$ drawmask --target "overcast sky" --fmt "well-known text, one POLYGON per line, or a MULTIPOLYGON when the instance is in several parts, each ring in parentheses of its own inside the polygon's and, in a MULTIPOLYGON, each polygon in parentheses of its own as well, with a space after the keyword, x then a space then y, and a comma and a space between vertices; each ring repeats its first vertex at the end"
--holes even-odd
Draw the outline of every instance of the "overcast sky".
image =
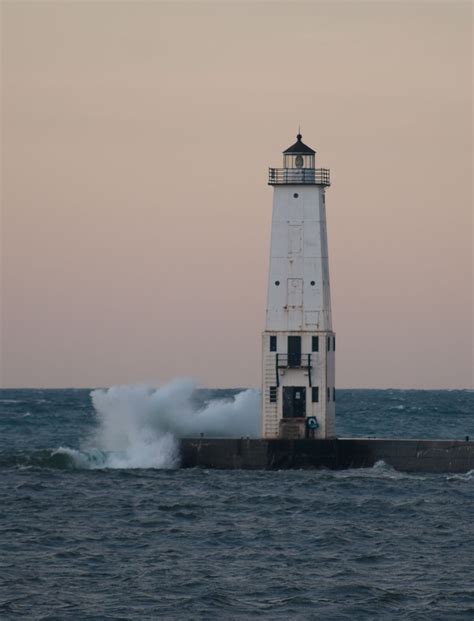
POLYGON ((337 383, 339 387, 455 388, 473 386, 472 177, 472 6, 470 2, 122 2, 2 1, 2 384, 6 387, 104 386, 121 383, 164 382, 176 376, 191 376, 208 387, 259 386, 262 332, 264 323, 272 192, 267 182, 267 166, 281 166, 281 151, 293 143, 300 122, 304 141, 317 150, 317 165, 331 168, 332 187, 326 192, 334 327, 338 336, 337 383))

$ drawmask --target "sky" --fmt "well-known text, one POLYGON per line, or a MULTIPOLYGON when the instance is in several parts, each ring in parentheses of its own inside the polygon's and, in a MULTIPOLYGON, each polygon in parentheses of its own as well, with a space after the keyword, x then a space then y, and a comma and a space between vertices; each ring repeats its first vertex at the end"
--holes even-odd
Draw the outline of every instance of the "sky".
POLYGON ((472 53, 472 6, 470 2, 271 2, 33 1, 4 0, 1 5, 2 49, 1 91, 2 175, 1 387, 90 387, 138 383, 163 383, 177 376, 193 377, 206 388, 259 386, 273 189, 267 185, 267 167, 281 165, 281 151, 293 143, 300 123, 304 141, 317 151, 317 166, 331 168, 331 185, 326 196, 334 329, 338 337, 337 380, 338 387, 423 388, 467 388, 473 386, 472 53))

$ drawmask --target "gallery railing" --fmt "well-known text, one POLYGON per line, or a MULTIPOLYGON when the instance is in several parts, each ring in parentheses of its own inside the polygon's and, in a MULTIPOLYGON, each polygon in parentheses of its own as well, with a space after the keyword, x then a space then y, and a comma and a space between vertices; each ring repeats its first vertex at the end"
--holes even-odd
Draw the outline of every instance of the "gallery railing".
POLYGON ((299 169, 285 168, 270 168, 268 184, 271 185, 297 185, 301 184, 330 186, 330 169, 317 169, 303 168, 299 169))

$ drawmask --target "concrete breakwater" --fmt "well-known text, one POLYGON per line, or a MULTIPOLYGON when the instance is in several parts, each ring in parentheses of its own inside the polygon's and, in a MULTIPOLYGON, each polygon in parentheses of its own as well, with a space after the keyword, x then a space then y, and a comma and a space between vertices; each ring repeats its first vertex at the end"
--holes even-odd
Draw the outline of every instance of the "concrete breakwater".
POLYGON ((366 468, 374 466, 378 461, 383 461, 397 470, 405 472, 446 473, 464 473, 474 469, 474 442, 454 440, 384 439, 368 438, 342 438, 327 440, 284 440, 205 438, 183 439, 181 443, 181 467, 199 467, 225 469, 305 469, 324 468, 333 469, 366 468))

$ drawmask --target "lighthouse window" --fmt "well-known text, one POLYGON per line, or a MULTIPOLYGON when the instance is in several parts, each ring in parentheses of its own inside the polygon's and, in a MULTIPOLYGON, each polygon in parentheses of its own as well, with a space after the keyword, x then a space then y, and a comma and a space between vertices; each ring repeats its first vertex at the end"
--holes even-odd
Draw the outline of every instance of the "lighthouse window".
POLYGON ((288 336, 287 346, 288 358, 288 366, 291 368, 296 368, 301 366, 301 336, 288 336))
POLYGON ((312 387, 312 402, 316 402, 315 403, 319 402, 319 387, 312 387))
POLYGON ((313 279, 310 284, 312 285, 310 286, 315 286, 315 282, 313 279))
POLYGON ((269 389, 269 398, 270 402, 276 402, 277 400, 277 387, 273 386, 272 385, 269 389))
POLYGON ((276 280, 278 281, 275 281, 275 285, 278 286, 280 285, 280 281, 276 280))
POLYGON ((331 398, 330 392, 330 388, 327 388, 327 400, 330 401, 330 396, 331 398))
POLYGON ((333 351, 336 351, 336 338, 337 337, 333 336, 333 351))
POLYGON ((336 399, 336 391, 334 386, 333 388, 333 401, 337 400, 336 399))
POLYGON ((331 349, 331 339, 329 336, 327 339, 327 351, 330 351, 331 349))
POLYGON ((270 351, 272 352, 276 352, 277 350, 277 336, 272 335, 271 337, 270 335, 270 351))
POLYGON ((317 336, 312 336, 312 351, 314 352, 318 352, 319 350, 319 337, 317 336))
POLYGON ((298 193, 294 193, 293 196, 295 199, 299 197, 299 194, 298 193))

